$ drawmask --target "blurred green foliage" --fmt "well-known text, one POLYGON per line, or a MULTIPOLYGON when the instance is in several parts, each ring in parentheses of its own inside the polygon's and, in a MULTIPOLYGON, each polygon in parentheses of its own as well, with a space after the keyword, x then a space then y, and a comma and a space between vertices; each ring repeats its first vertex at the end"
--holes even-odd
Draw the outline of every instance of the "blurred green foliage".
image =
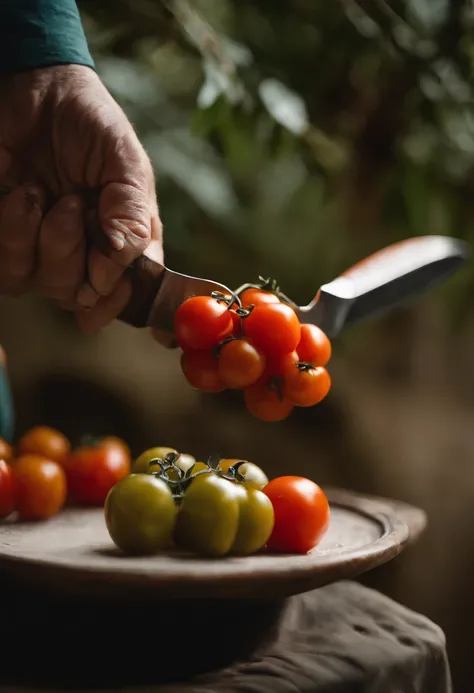
MULTIPOLYGON (((130 116, 156 168, 168 264, 176 269, 211 276, 233 286, 262 274, 277 277, 282 288, 297 300, 307 301, 319 284, 370 252, 401 238, 426 233, 448 234, 474 241, 474 33, 474 7, 472 2, 456 0, 335 0, 331 3, 304 0, 80 0, 86 29, 101 77, 130 116)), ((474 273, 466 271, 450 283, 446 296, 454 299, 458 311, 466 307, 474 289, 474 273)))

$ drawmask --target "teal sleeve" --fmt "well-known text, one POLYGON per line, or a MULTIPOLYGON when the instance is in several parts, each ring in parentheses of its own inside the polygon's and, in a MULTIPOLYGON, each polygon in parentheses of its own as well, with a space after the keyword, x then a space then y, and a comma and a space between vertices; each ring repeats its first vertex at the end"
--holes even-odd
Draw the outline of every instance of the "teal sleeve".
POLYGON ((79 64, 94 68, 94 64, 88 48, 77 5, 75 0, 0 0, 0 77, 30 69, 65 64, 79 64))
POLYGON ((14 419, 15 417, 14 406, 10 386, 7 374, 3 365, 0 360, 0 437, 4 438, 4 439, 11 444, 14 432, 14 419))

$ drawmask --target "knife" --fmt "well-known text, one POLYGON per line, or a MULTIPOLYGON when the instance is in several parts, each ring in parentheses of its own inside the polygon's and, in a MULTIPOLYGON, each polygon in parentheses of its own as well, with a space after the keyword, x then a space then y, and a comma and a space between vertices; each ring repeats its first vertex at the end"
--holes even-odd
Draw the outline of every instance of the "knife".
MULTIPOLYGON (((391 245, 371 255, 347 270, 331 282, 321 286, 314 299, 305 306, 293 306, 302 321, 316 324, 331 338, 337 336, 343 329, 380 315, 397 305, 415 297, 440 284, 464 264, 470 258, 470 246, 462 240, 444 236, 419 236, 391 245)), ((132 297, 119 319, 136 327, 152 326, 167 332, 173 332, 174 315, 178 307, 188 298, 198 295, 210 295, 212 291, 227 294, 232 293, 227 287, 217 282, 181 274, 165 267, 147 256, 146 251, 129 269, 132 286, 132 297)))

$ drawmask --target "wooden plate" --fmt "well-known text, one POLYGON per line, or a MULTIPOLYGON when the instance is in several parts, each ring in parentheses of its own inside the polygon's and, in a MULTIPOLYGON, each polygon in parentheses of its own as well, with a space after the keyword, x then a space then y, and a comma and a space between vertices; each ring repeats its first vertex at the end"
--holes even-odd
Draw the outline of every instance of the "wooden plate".
POLYGON ((287 596, 310 590, 341 579, 354 577, 395 557, 410 538, 410 524, 418 534, 425 521, 423 512, 413 507, 382 499, 365 497, 348 491, 334 490, 328 492, 332 510, 330 528, 322 543, 306 556, 260 554, 249 557, 208 560, 176 552, 152 557, 124 557, 113 545, 108 535, 101 509, 69 509, 47 522, 34 524, 9 521, 0 525, 0 573, 7 579, 53 589, 64 593, 97 595, 101 598, 136 595, 136 599, 235 598, 270 598, 287 596))

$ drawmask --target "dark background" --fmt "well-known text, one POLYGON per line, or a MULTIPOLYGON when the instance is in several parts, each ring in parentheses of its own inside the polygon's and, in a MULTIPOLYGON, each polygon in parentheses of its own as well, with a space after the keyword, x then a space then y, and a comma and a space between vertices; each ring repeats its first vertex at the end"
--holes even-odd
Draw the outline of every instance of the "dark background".
MULTIPOLYGON (((474 183, 474 12, 472 3, 441 0, 388 1, 244 0, 99 0, 81 0, 85 26, 101 76, 128 113, 155 165, 168 265, 176 270, 214 278, 233 287, 262 275, 276 277, 285 292, 299 302, 307 302, 321 284, 374 250, 411 235, 447 234, 473 241, 474 183)), ((147 334, 116 323, 95 337, 80 336, 70 317, 34 297, 0 302, 0 340, 6 347, 18 410, 18 432, 39 421, 59 426, 75 438, 85 431, 123 434, 137 453, 150 444, 171 445, 200 456, 216 453, 255 460, 270 473, 301 473, 319 481, 406 500, 427 510, 430 525, 421 541, 387 567, 368 576, 365 581, 435 620, 445 630, 457 693, 474 691, 471 631, 474 548, 474 326, 472 308, 474 273, 471 264, 441 289, 373 323, 346 333, 334 343, 333 390, 322 406, 298 412, 283 424, 267 425, 248 418, 237 396, 200 397, 183 382, 177 353, 161 350, 147 334)))

